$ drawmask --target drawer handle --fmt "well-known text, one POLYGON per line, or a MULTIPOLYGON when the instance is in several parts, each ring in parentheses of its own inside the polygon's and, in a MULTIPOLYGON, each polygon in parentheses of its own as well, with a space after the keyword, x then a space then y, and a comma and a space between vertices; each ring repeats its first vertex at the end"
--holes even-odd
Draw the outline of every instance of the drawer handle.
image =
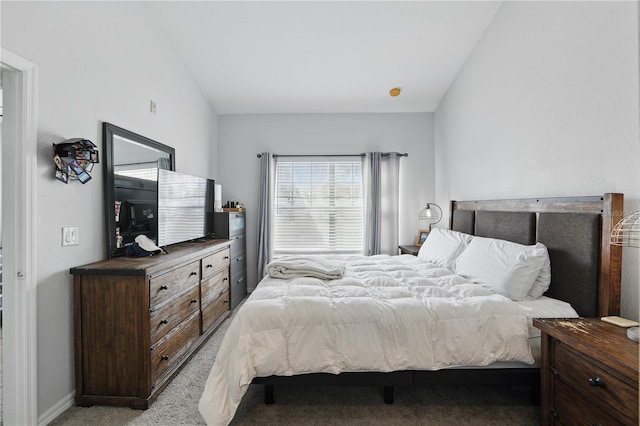
POLYGON ((212 264, 208 264, 207 263, 206 268, 211 268, 214 266, 212 264))
POLYGON ((223 281, 228 281, 228 277, 225 277, 225 279, 224 277, 222 281, 225 282, 223 281))
POLYGON ((168 290, 168 286, 164 285, 163 285, 159 287, 159 290, 168 290))
POLYGON ((230 302, 227 300, 223 300, 223 304, 227 304, 230 302))
POLYGON ((197 299, 191 299, 190 302, 190 304, 196 303, 198 302, 197 299))
POLYGON ((196 272, 192 272, 191 271, 190 276, 194 276, 198 274, 196 272))
POLYGON ((162 355, 161 358, 161 360, 165 361, 169 360, 169 356, 167 355, 162 355))
POLYGON ((597 387, 604 387, 605 385, 604 381, 599 377, 595 377, 597 378, 589 378, 589 382, 590 386, 597 387))
POLYGON ((224 256, 224 259, 229 259, 229 256, 224 256))
POLYGON ((244 281, 244 277, 242 278, 241 278, 237 280, 236 279, 236 283, 242 283, 244 281))
POLYGON ((160 324, 168 324, 168 320, 164 319, 160 321, 160 324))

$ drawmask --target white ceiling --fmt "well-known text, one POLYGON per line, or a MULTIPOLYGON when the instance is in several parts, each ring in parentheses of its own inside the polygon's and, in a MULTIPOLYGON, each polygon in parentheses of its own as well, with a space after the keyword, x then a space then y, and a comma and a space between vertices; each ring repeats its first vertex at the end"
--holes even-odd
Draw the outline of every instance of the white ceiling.
POLYGON ((218 114, 277 113, 414 112, 433 112, 500 6, 501 1, 385 1, 377 2, 355 1, 268 1, 256 2, 234 1, 166 1, 144 3, 185 62, 218 114), (402 93, 398 98, 389 97, 389 89, 400 86, 402 93))

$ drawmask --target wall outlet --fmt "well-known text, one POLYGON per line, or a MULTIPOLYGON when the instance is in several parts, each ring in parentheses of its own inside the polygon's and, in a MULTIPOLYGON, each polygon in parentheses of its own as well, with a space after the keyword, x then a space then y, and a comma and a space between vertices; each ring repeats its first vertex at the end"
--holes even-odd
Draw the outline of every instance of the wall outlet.
POLYGON ((62 229, 62 246, 71 246, 79 244, 79 231, 78 227, 66 227, 62 229))

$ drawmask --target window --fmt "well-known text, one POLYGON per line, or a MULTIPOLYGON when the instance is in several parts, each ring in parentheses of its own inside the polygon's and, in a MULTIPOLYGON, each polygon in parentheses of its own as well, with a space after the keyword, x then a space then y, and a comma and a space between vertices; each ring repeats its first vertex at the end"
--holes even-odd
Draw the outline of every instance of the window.
POLYGON ((323 158, 319 161, 287 158, 279 159, 276 164, 276 177, 274 227, 274 256, 285 254, 363 254, 363 201, 361 160, 358 156, 349 158, 331 159, 323 158))

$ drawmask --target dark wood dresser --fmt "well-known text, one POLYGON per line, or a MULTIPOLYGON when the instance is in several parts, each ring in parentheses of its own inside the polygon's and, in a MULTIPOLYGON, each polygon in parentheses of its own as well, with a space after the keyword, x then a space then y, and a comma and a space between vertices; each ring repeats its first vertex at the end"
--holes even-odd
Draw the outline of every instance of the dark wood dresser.
POLYGON ((638 349, 638 343, 627 337, 625 328, 606 323, 597 318, 582 318, 578 319, 535 319, 533 324, 542 331, 541 402, 541 424, 546 425, 558 424, 577 425, 638 425, 638 349))
POLYGON ((229 239, 233 242, 230 248, 231 252, 231 291, 231 308, 234 309, 244 298, 247 294, 246 253, 246 211, 241 212, 216 212, 214 216, 214 233, 217 238, 229 239))
POLYGON ((69 271, 74 275, 74 328, 76 395, 76 405, 121 405, 144 409, 148 407, 179 369, 230 313, 229 286, 230 240, 214 240, 200 243, 183 243, 168 247, 169 253, 150 257, 119 257, 73 268, 69 271))

